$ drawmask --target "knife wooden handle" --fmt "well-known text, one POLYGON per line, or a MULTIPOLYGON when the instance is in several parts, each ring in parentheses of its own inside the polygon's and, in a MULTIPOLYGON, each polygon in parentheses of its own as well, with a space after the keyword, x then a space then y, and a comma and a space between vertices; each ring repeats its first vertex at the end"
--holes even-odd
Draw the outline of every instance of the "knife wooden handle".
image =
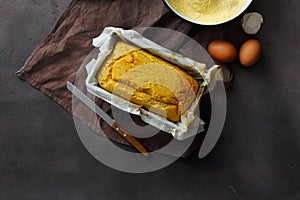
POLYGON ((120 135, 124 138, 134 147, 141 153, 146 157, 148 156, 148 151, 146 149, 137 139, 130 135, 126 132, 120 128, 119 127, 115 122, 112 126, 113 129, 117 131, 119 135, 120 135))

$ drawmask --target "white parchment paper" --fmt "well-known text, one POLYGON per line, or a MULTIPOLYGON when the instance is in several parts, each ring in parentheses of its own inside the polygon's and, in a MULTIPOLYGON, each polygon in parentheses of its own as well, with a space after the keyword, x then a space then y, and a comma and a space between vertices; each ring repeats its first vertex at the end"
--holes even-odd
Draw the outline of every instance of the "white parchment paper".
POLYGON ((204 131, 204 123, 195 113, 206 86, 210 83, 210 86, 213 86, 215 81, 220 81, 216 79, 215 73, 216 74, 221 72, 220 66, 216 65, 212 66, 209 70, 206 69, 206 65, 193 60, 171 51, 145 38, 139 33, 133 30, 126 30, 119 28, 109 27, 104 29, 103 33, 93 40, 93 44, 97 49, 98 47, 100 52, 96 59, 92 59, 86 66, 87 74, 86 82, 87 90, 94 95, 102 99, 116 107, 127 112, 140 116, 143 121, 168 133, 172 134, 175 139, 182 140, 204 131), (181 122, 174 123, 156 114, 146 110, 137 105, 115 95, 101 88, 98 83, 98 76, 99 70, 107 57, 109 56, 113 49, 118 38, 126 42, 132 44, 142 49, 146 49, 151 53, 160 57, 174 64, 183 69, 188 73, 193 75, 193 77, 199 81, 199 84, 202 88, 202 92, 198 93, 190 108, 181 116, 181 122))

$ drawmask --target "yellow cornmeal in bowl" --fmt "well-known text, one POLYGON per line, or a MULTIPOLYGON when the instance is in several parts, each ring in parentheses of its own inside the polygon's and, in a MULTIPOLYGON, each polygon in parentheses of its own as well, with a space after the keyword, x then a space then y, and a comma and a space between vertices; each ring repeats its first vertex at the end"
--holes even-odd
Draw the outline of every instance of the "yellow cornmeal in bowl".
POLYGON ((175 10, 187 18, 200 23, 205 23, 210 24, 224 22, 238 14, 245 4, 247 0, 167 0, 175 10))
POLYGON ((120 41, 115 45, 112 53, 102 65, 98 75, 98 81, 100 86, 104 89, 123 98, 136 104, 140 107, 146 108, 148 110, 164 117, 171 121, 176 122, 180 121, 182 115, 191 105, 194 100, 199 86, 197 81, 177 66, 165 60, 146 51, 120 41))

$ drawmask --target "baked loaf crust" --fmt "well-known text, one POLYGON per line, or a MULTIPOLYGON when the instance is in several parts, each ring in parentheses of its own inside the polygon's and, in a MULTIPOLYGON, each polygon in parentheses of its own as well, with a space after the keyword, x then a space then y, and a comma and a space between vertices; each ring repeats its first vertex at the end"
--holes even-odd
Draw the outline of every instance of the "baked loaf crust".
POLYGON ((115 45, 113 52, 111 54, 106 60, 99 71, 98 78, 99 85, 104 89, 136 104, 152 112, 162 116, 171 121, 176 122, 180 121, 182 115, 191 105, 195 98, 199 86, 197 81, 177 66, 167 61, 146 51, 120 41, 118 41, 115 45))

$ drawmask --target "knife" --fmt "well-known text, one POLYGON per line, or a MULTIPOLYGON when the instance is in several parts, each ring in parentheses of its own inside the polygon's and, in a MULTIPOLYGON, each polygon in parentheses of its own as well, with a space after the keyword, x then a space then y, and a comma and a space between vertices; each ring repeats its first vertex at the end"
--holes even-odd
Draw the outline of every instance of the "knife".
POLYGON ((119 127, 116 121, 113 119, 106 113, 94 102, 80 90, 74 85, 70 82, 68 80, 67 85, 67 89, 70 91, 80 100, 87 106, 92 110, 108 124, 120 135, 135 148, 146 157, 148 156, 148 152, 144 146, 135 138, 119 127))

